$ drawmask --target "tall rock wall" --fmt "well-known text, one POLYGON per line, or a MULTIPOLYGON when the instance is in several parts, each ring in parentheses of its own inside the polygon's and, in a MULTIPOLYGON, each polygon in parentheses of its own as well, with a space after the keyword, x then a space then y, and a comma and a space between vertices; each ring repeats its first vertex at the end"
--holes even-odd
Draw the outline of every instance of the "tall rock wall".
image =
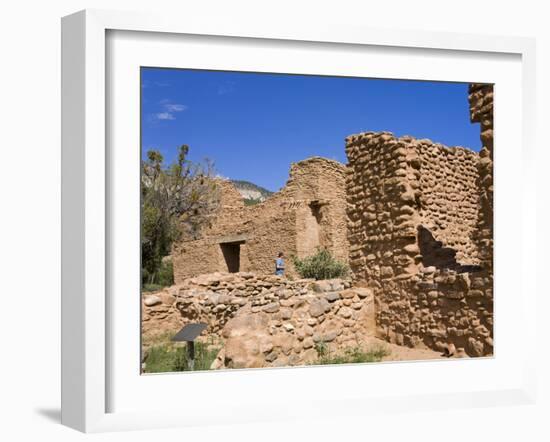
POLYGON ((480 254, 480 258, 485 268, 492 269, 493 263, 493 154, 494 147, 493 126, 493 85, 475 84, 471 84, 469 90, 470 116, 472 123, 480 123, 480 135, 482 146, 479 154, 480 158, 478 165, 478 186, 480 197, 480 209, 477 227, 478 231, 476 238, 480 254))
POLYGON ((350 251, 350 263, 356 284, 367 285, 375 290, 377 334, 393 343, 447 350, 462 347, 469 355, 478 356, 492 353, 492 290, 488 289, 488 280, 480 267, 479 250, 475 238, 478 231, 480 205, 478 188, 479 178, 479 158, 476 153, 464 148, 448 148, 427 140, 417 140, 410 137, 397 138, 387 132, 378 133, 368 132, 346 138, 346 150, 349 161, 347 179, 348 236, 350 251))

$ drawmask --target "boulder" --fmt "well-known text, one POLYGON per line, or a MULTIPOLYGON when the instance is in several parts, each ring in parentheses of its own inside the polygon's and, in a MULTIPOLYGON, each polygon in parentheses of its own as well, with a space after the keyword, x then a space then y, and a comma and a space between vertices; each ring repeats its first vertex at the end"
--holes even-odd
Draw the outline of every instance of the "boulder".
POLYGON ((340 293, 336 292, 330 292, 325 294, 325 299, 330 302, 334 302, 340 299, 340 293))
POLYGON ((245 314, 234 317, 227 322, 223 330, 223 335, 226 341, 225 345, 224 366, 228 368, 257 368, 265 365, 264 353, 270 346, 271 337, 269 334, 269 323, 268 316, 259 312, 258 314, 245 314))
POLYGON ((309 309, 309 313, 312 317, 316 318, 322 315, 331 308, 329 302, 324 298, 318 298, 311 303, 309 309))
POLYGON ((332 290, 332 286, 331 281, 327 280, 321 280, 319 281, 315 281, 311 286, 312 290, 318 293, 327 292, 333 291, 332 290))
POLYGON ((293 312, 293 310, 289 308, 284 308, 280 310, 281 314, 281 317, 283 320, 287 320, 292 318, 293 312))
POLYGON ((278 302, 274 302, 269 304, 268 304, 263 307, 262 310, 267 313, 274 313, 280 310, 280 306, 278 302))
POLYGON ((149 295, 144 297, 144 304, 149 307, 151 307, 162 303, 162 301, 160 297, 156 295, 149 295))
POLYGON ((368 298, 372 298, 373 296, 373 290, 369 288, 358 287, 353 289, 358 296, 362 299, 368 298))
POLYGON ((351 317, 353 313, 352 309, 351 309, 348 307, 343 307, 339 309, 338 314, 340 316, 347 319, 351 317))
POLYGON ((468 353, 473 356, 476 357, 483 356, 484 352, 484 344, 481 342, 472 337, 470 337, 467 342, 468 346, 468 353))
POLYGON ((340 296, 344 299, 351 299, 355 297, 356 293, 357 292, 353 289, 348 289, 340 292, 340 296))

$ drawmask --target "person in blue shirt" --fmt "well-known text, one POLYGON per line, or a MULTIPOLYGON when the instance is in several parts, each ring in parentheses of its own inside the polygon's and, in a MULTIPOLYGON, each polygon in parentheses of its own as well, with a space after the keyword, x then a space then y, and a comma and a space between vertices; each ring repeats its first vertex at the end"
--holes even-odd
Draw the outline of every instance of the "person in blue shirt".
POLYGON ((278 275, 283 276, 284 274, 285 267, 284 258, 283 260, 284 255, 283 252, 279 252, 278 254, 278 258, 276 260, 276 265, 275 274, 278 275))

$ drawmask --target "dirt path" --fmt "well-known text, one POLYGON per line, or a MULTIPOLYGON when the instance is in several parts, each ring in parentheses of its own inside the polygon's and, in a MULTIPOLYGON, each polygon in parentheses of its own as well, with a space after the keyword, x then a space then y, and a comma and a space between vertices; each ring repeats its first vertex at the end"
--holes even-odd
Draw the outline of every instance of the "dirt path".
POLYGON ((448 359, 440 353, 429 349, 411 348, 390 343, 374 337, 369 337, 366 341, 367 347, 376 346, 381 346, 388 349, 391 353, 382 359, 384 361, 408 361, 432 359, 448 359))

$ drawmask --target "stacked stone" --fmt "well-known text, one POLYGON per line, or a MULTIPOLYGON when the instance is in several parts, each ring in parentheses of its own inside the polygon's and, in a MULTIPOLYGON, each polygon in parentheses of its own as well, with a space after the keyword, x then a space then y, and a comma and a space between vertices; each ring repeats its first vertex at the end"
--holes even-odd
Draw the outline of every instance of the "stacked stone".
POLYGON ((305 364, 315 362, 319 355, 318 349, 322 346, 325 352, 338 355, 347 348, 361 346, 374 333, 374 298, 372 290, 365 288, 350 288, 347 281, 337 279, 311 283, 305 293, 285 297, 258 308, 246 306, 232 319, 227 322, 222 333, 225 344, 212 368, 235 368, 274 367, 305 364))
POLYGON ((425 267, 414 277, 410 289, 410 306, 412 314, 408 319, 408 332, 414 346, 422 344, 440 351, 464 351, 471 356, 482 356, 492 354, 493 350, 492 332, 493 328, 493 295, 492 290, 487 288, 490 282, 485 272, 469 273, 461 273, 451 270, 441 270, 434 267, 425 267))
POLYGON ((483 295, 488 304, 487 308, 491 315, 487 319, 487 325, 491 333, 489 337, 483 341, 479 339, 470 343, 480 349, 482 342, 492 350, 492 334, 493 284, 493 173, 494 141, 493 128, 494 96, 493 85, 487 84, 470 84, 469 91, 470 117, 472 122, 480 122, 480 136, 482 147, 479 153, 478 172, 479 177, 477 183, 480 196, 480 207, 475 240, 479 251, 480 263, 483 269, 475 281, 476 294, 483 295))
POLYGON ((398 139, 388 132, 376 133, 368 132, 348 137, 346 151, 349 159, 348 192, 348 239, 350 246, 350 264, 356 280, 383 280, 392 278, 407 279, 418 270, 415 257, 418 253, 416 242, 416 227, 418 223, 420 190, 420 164, 419 157, 409 136, 398 139))
POLYGON ((179 330, 183 324, 183 320, 179 311, 175 305, 175 298, 170 292, 170 290, 165 290, 155 293, 142 294, 142 307, 141 311, 143 340, 148 341, 152 338, 179 330))
POLYGON ((479 264, 476 245, 472 239, 477 225, 479 213, 479 194, 477 190, 478 168, 478 155, 469 149, 458 147, 448 148, 440 144, 433 143, 429 140, 421 140, 416 143, 416 149, 421 160, 420 177, 420 217, 424 227, 428 228, 438 240, 442 241, 446 246, 451 247, 457 252, 456 259, 462 263, 473 264, 479 264))
POLYGON ((483 267, 488 270, 492 270, 493 262, 493 149, 494 145, 493 140, 493 85, 481 84, 471 84, 469 88, 470 117, 472 122, 476 122, 480 123, 480 136, 483 148, 479 152, 480 159, 478 164, 479 172, 478 187, 480 195, 480 209, 478 224, 477 242, 483 267))
POLYGON ((477 154, 462 148, 448 148, 427 140, 416 140, 410 137, 397 138, 388 132, 376 133, 369 132, 348 137, 346 149, 349 161, 347 182, 348 196, 348 238, 350 246, 350 263, 356 282, 361 282, 374 289, 376 304, 376 331, 378 336, 398 345, 423 346, 438 349, 459 349, 475 357, 492 353, 492 291, 487 273, 477 277, 475 287, 470 287, 470 275, 453 270, 424 266, 419 246, 419 227, 434 229, 436 244, 444 244, 453 259, 462 259, 456 266, 477 264, 477 248, 473 239, 476 229, 479 207, 477 187, 477 154))
POLYGON ((244 305, 250 305, 253 311, 259 311, 290 297, 307 293, 307 288, 313 280, 297 280, 291 281, 281 277, 273 275, 258 276, 252 273, 241 272, 239 273, 216 273, 203 275, 185 280, 182 284, 175 286, 171 290, 175 298, 175 306, 180 312, 184 323, 193 322, 203 322, 208 324, 207 334, 219 335, 228 320, 232 318, 244 305))
POLYGON ((318 356, 316 344, 325 346, 326 350, 337 354, 347 347, 355 347, 373 335, 375 330, 373 289, 365 288, 352 288, 349 280, 336 279, 323 281, 305 280, 289 280, 276 276, 257 276, 251 273, 222 274, 215 273, 186 280, 183 284, 172 287, 156 294, 144 296, 144 313, 143 332, 148 337, 157 334, 174 333, 187 323, 203 322, 209 325, 203 335, 224 340, 224 348, 214 368, 226 367, 233 368, 297 365, 313 362, 318 356), (173 317, 176 311, 179 318, 173 317))

